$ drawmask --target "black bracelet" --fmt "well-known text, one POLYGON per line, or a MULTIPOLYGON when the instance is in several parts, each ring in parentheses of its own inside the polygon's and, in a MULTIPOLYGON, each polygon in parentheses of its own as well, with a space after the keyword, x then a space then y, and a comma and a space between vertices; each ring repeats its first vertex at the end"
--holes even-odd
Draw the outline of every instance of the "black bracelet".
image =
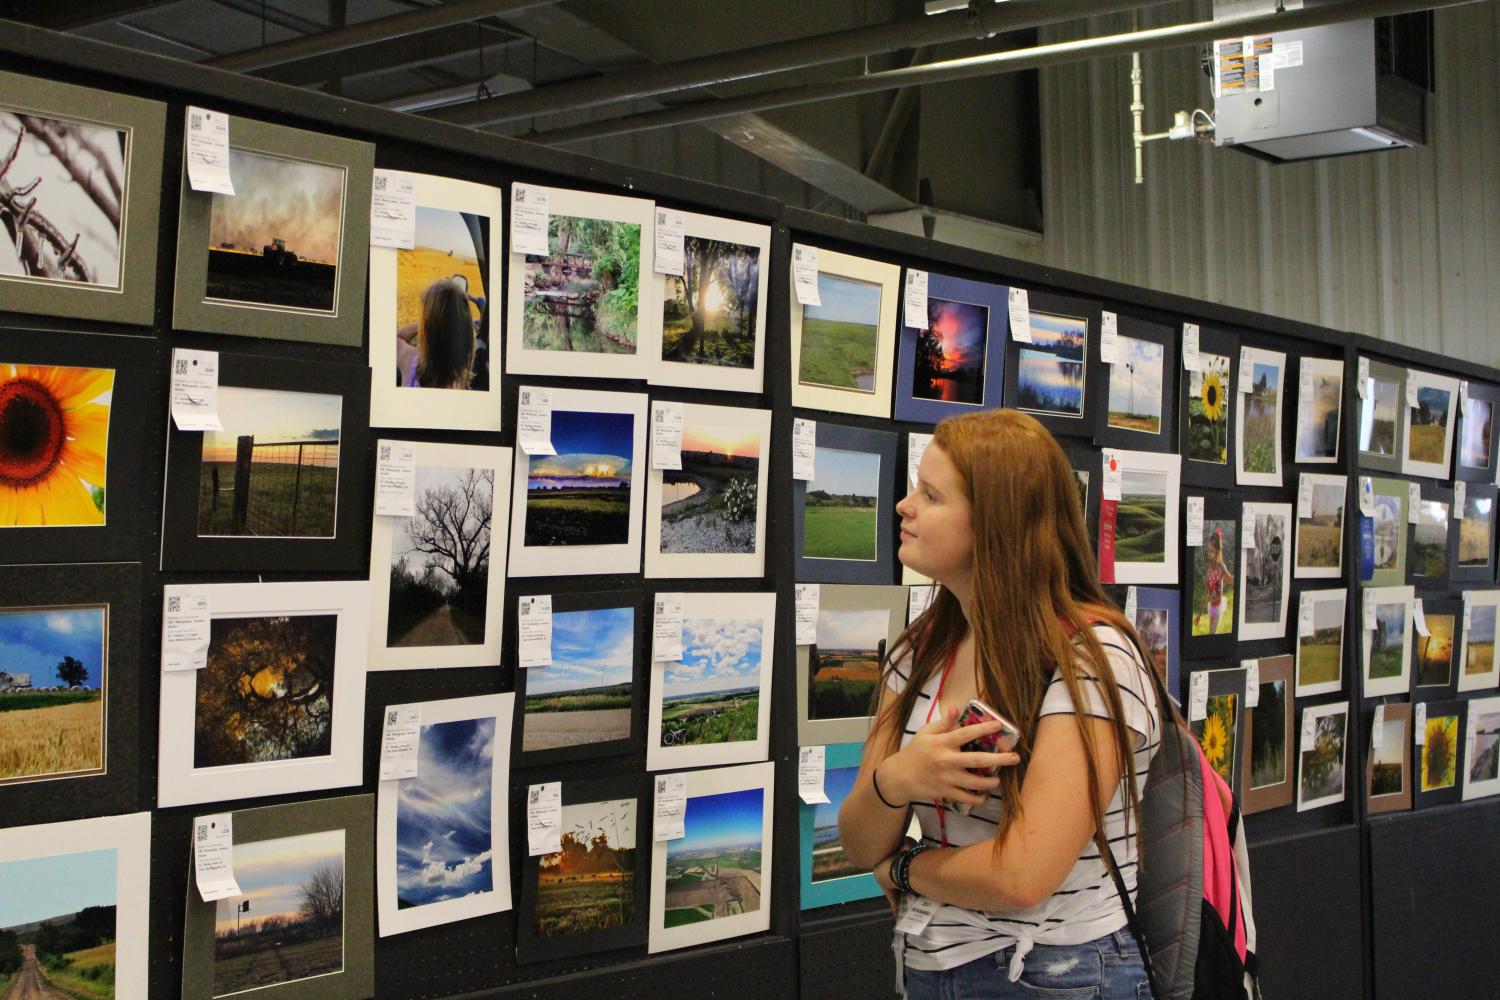
POLYGON ((906 805, 898 805, 891 802, 884 796, 879 787, 878 782, 878 765, 871 771, 872 785, 877 796, 884 805, 892 809, 905 809, 906 805))
POLYGON ((893 884, 898 890, 909 893, 913 891, 910 881, 910 867, 914 858, 929 848, 925 842, 917 842, 898 856, 891 866, 890 877, 893 884))

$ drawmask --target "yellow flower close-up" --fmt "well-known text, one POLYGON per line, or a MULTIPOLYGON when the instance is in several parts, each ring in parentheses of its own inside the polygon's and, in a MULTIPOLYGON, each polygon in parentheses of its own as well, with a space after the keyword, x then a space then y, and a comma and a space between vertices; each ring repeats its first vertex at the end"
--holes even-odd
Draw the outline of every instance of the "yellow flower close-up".
POLYGON ((1208 715, 1205 721, 1201 743, 1204 754, 1210 764, 1217 769, 1223 764, 1228 746, 1228 733, 1223 719, 1218 713, 1208 715))
POLYGON ((83 526, 104 524, 102 496, 105 481, 110 405, 98 400, 113 391, 114 371, 107 369, 20 365, 0 362, 0 527, 83 526), (99 502, 90 486, 101 492, 99 502))
POLYGON ((1223 381, 1217 372, 1209 372, 1203 379, 1201 394, 1201 399, 1204 415, 1209 421, 1217 421, 1224 411, 1225 399, 1225 389, 1223 381))

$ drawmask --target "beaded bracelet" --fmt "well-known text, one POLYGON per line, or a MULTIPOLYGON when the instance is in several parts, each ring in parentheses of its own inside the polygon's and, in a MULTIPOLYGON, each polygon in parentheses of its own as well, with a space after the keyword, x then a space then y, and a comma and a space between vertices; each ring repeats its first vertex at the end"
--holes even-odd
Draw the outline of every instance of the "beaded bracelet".
POLYGON ((896 888, 903 892, 913 892, 909 879, 910 869, 913 858, 929 848, 925 842, 918 842, 897 856, 892 864, 890 872, 891 881, 896 888))

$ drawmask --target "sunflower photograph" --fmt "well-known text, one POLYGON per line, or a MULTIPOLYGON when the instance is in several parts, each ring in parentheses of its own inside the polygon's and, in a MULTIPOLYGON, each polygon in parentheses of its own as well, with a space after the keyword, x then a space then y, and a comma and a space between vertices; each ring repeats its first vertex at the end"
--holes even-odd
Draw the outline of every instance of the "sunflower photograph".
POLYGON ((105 524, 106 455, 115 371, 109 369, 0 363, 0 528, 98 526, 105 524))
POLYGON ((1201 369, 1190 374, 1185 451, 1188 460, 1223 465, 1227 463, 1227 450, 1230 409, 1229 382, 1230 359, 1226 356, 1204 353, 1201 357, 1201 369))
POLYGON ((1231 783, 1236 750, 1236 724, 1238 704, 1238 694, 1232 693, 1208 698, 1205 719, 1191 723, 1192 732, 1199 742, 1207 761, 1225 781, 1231 783))
POLYGON ((1458 715, 1436 715, 1427 717, 1425 731, 1425 744, 1421 749, 1421 791, 1426 792, 1449 788, 1455 785, 1458 751, 1458 715))

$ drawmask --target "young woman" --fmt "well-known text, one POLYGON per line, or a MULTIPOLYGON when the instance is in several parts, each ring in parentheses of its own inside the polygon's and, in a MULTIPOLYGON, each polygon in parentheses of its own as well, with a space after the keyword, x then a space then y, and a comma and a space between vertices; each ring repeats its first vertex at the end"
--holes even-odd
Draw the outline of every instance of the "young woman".
POLYGON ((909 998, 1099 997, 1104 999, 1150 997, 1146 975, 1111 874, 1094 842, 1101 828, 1125 885, 1134 893, 1139 792, 1160 737, 1155 692, 1130 626, 1101 592, 1071 469, 1057 443, 1035 419, 1013 410, 993 410, 941 422, 920 464, 918 486, 901 501, 901 562, 942 584, 931 606, 898 640, 885 670, 886 681, 857 782, 839 814, 842 843, 851 862, 872 867, 895 908, 903 896, 922 897, 930 917, 896 936, 909 998), (960 711, 976 697, 1013 722, 1022 734, 1016 753, 964 752, 963 744, 999 729, 997 722, 955 728, 960 711), (913 811, 922 826, 920 845, 902 839, 913 811), (944 803, 970 805, 965 816, 944 803), (994 777, 969 772, 999 767, 994 777))
POLYGON ((443 279, 430 284, 422 293, 420 318, 416 324, 408 324, 397 331, 397 377, 399 386, 456 389, 469 389, 471 380, 476 346, 476 334, 469 298, 461 287, 452 279, 443 279))

